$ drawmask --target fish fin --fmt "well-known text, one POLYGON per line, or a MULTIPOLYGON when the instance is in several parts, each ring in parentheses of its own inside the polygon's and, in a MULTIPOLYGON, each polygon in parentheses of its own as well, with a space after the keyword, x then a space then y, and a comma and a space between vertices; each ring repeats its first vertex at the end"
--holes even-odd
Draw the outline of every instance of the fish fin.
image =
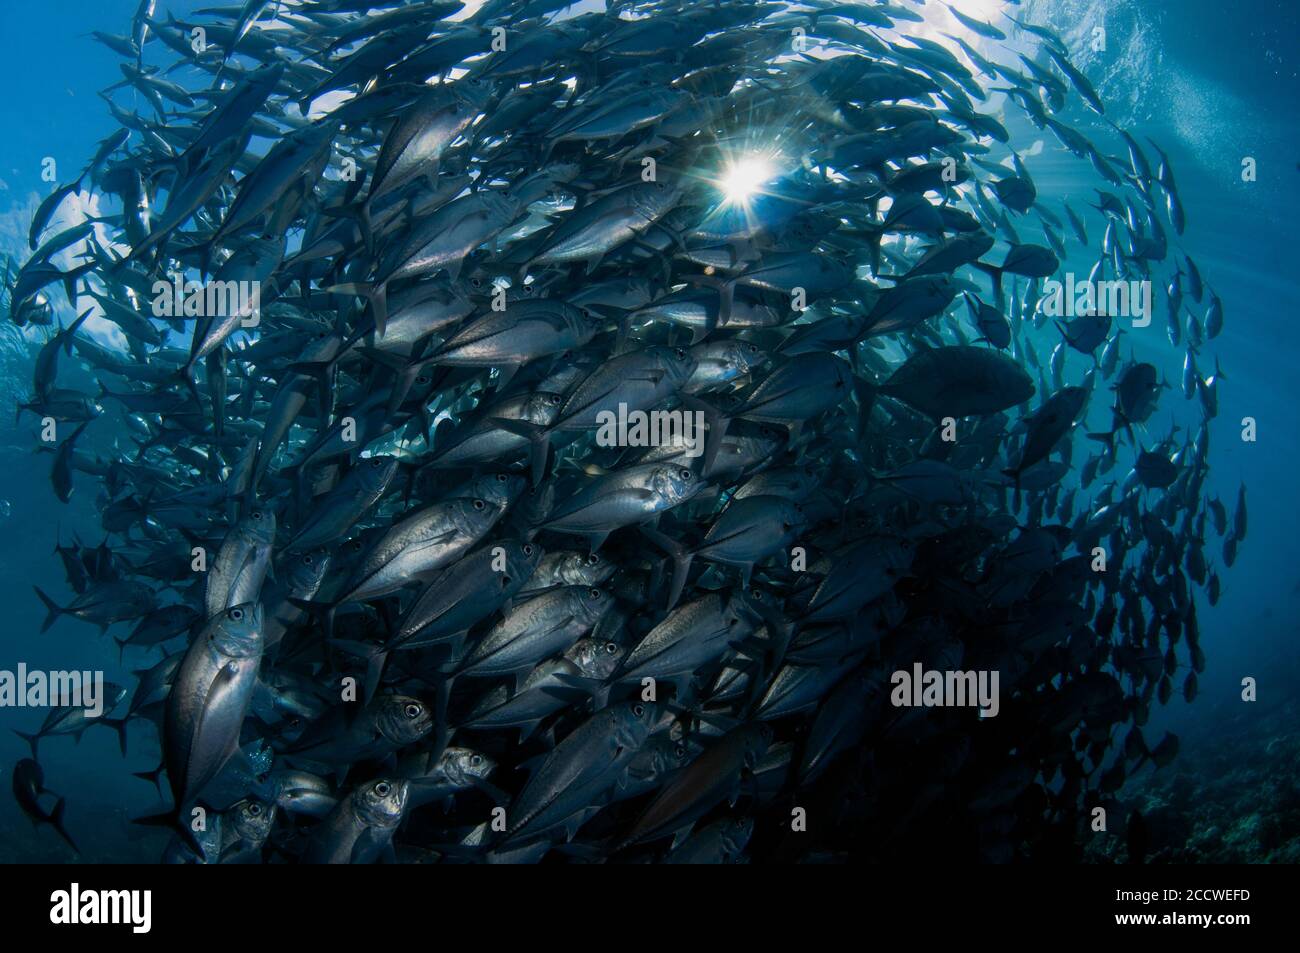
POLYGON ((334 618, 337 608, 337 604, 300 600, 289 596, 288 601, 298 608, 306 611, 314 617, 321 621, 324 628, 327 642, 333 642, 332 635, 334 618))
POLYGON ((707 434, 701 472, 708 473, 715 462, 731 419, 709 404, 689 395, 681 395, 683 406, 690 410, 703 413, 707 429, 707 434))
MULTIPOLYGON (((519 733, 519 743, 522 744, 531 738, 545 720, 545 718, 534 719, 517 726, 519 733)), ((570 703, 573 699, 565 698, 564 700, 566 704, 570 703)))
POLYGON ((164 764, 160 764, 157 768, 150 771, 140 772, 133 773, 133 776, 154 784, 158 791, 161 798, 162 790, 160 778, 164 770, 164 764))
POLYGON ((493 416, 490 421, 510 433, 529 439, 531 447, 531 476, 534 486, 539 485, 543 479, 549 454, 549 433, 547 429, 531 422, 493 416))
POLYGON ((518 765, 518 768, 526 773, 530 781, 536 773, 543 765, 549 757, 549 751, 532 757, 525 760, 518 765))
POLYGON ((31 750, 33 760, 39 760, 38 757, 37 749, 41 734, 29 734, 15 730, 14 733, 27 742, 31 750))
POLYGON ((502 364, 497 366, 498 376, 496 383, 496 393, 503 393, 523 364, 516 362, 502 364))
POLYGON ((47 632, 58 618, 65 610, 57 605, 38 586, 33 586, 36 593, 43 603, 47 611, 47 614, 42 624, 41 633, 47 632))
POLYGON ((132 823, 144 826, 169 828, 175 832, 182 840, 188 846, 200 857, 205 857, 206 853, 189 826, 181 822, 182 811, 179 806, 171 811, 133 819, 132 823))
POLYGON ((93 306, 79 316, 67 329, 60 332, 59 336, 61 340, 65 354, 71 356, 72 352, 73 337, 81 325, 90 317, 94 310, 93 306))
POLYGON ((127 754, 127 719, 118 719, 103 717, 94 722, 115 730, 118 736, 120 751, 124 758, 127 754))
POLYGON ((387 317, 386 298, 387 287, 385 282, 374 283, 357 282, 333 285, 324 289, 325 293, 353 295, 366 298, 370 304, 377 334, 382 337, 385 333, 387 317))
MULTIPOLYGON (((692 823, 682 828, 675 832, 670 849, 676 849, 689 838, 695 825, 692 823)), ((733 807, 736 799, 733 795, 730 802, 733 807)))
POLYGON ((1088 439, 1094 440, 1103 443, 1107 451, 1113 457, 1115 453, 1115 436, 1118 429, 1105 432, 1093 432, 1087 433, 1088 439))
POLYGON ((49 816, 49 821, 56 831, 77 854, 81 853, 79 849, 68 832, 64 824, 64 816, 66 804, 65 798, 59 797, 49 816))
POLYGON ((364 691, 364 697, 367 705, 372 700, 380 685, 388 656, 388 652, 382 649, 368 655, 364 691))

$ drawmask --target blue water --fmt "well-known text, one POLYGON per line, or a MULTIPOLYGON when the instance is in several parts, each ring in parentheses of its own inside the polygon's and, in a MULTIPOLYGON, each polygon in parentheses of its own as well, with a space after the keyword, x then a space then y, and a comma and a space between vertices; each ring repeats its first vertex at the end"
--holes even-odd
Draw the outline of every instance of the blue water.
MULTIPOLYGON (((1251 529, 1233 569, 1223 570, 1216 541, 1208 549, 1223 581, 1223 597, 1215 609, 1197 597, 1208 668, 1200 678, 1201 696, 1190 706, 1178 696, 1154 715, 1146 736, 1155 740, 1166 726, 1183 738, 1181 761, 1195 766, 1199 753, 1219 751, 1230 722, 1236 737, 1267 746, 1279 732, 1293 741, 1300 724, 1277 720, 1300 701, 1300 517, 1296 506, 1300 469, 1300 262, 1294 241, 1300 209, 1300 7, 1294 0, 1054 0, 1026 3, 1020 12, 1061 32, 1076 51, 1099 23, 1107 30, 1107 52, 1076 56, 1107 104, 1109 116, 1136 136, 1151 136, 1171 155, 1187 216, 1186 234, 1170 235, 1171 249, 1189 253, 1225 304, 1226 330, 1206 348, 1223 366, 1219 416, 1212 424, 1210 492, 1231 505, 1242 482, 1248 487, 1251 529), (1259 702, 1241 701, 1242 678, 1258 679, 1259 702), (1258 441, 1240 440, 1241 420, 1257 420, 1258 441), (1242 159, 1256 159, 1257 182, 1242 182, 1242 159)), ((43 159, 53 156, 63 170, 80 169, 99 140, 117 128, 95 91, 119 80, 116 56, 89 38, 90 31, 126 32, 136 0, 6 0, 0 7, 0 110, 4 132, 0 166, 0 250, 24 259, 26 228, 36 204, 52 187, 39 178, 43 159)), ((50 490, 47 458, 35 456, 34 417, 15 423, 11 408, 28 394, 36 334, 23 341, 9 327, 0 333, 0 551, 0 668, 101 668, 110 680, 133 685, 111 639, 69 619, 38 635, 43 614, 33 584, 63 598, 68 592, 53 548, 56 536, 99 542, 94 480, 79 474, 72 503, 60 505, 50 490)), ((87 860, 152 859, 162 844, 157 835, 130 835, 124 819, 154 803, 152 787, 130 775, 157 766, 152 729, 135 725, 125 764, 110 731, 92 729, 78 745, 63 737, 42 744, 48 786, 69 798, 67 825, 80 837, 87 860)), ((1043 139, 1043 152, 1026 159, 1042 196, 1055 211, 1065 197, 1079 210, 1099 183, 1085 166, 1007 107, 1014 143, 1043 139)), ((1172 385, 1150 427, 1153 435, 1167 432, 1169 407, 1194 426, 1200 409, 1177 393, 1182 361, 1164 339, 1163 295, 1158 297, 1151 329, 1155 344, 1132 337, 1136 356, 1157 362, 1172 385)), ((8 795, 0 797, 0 860, 64 859, 71 855, 47 829, 35 834, 8 795)), ((6 788, 11 767, 28 749, 9 729, 33 730, 44 713, 0 708, 0 775, 6 788)), ((60 385, 94 390, 93 379, 69 360, 61 370, 60 385)), ((1100 429, 1109 419, 1108 401, 1098 394, 1092 401, 1088 429, 1100 429)), ((163 0, 159 8, 183 16, 204 4, 163 0)), ((140 668, 157 656, 135 653, 126 660, 140 668)), ((1077 122, 1082 112, 1076 99, 1069 118, 1077 122)), ((1086 273, 1087 260, 1069 263, 1086 273)))

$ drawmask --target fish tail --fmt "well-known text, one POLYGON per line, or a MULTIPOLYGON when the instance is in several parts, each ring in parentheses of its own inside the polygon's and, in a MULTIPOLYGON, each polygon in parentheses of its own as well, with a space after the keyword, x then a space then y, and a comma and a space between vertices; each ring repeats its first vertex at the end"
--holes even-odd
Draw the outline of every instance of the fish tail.
POLYGON ((327 603, 296 599, 291 597, 288 601, 298 608, 307 612, 322 623, 325 633, 326 642, 333 643, 333 623, 338 604, 333 602, 327 603))
POLYGON ((730 418, 711 405, 694 397, 687 395, 681 395, 683 405, 692 411, 703 413, 707 434, 703 457, 701 475, 710 472, 720 450, 730 422, 730 418))
POLYGON ((39 734, 29 734, 15 730, 14 733, 27 742, 31 751, 33 760, 38 760, 38 745, 41 735, 39 734))
POLYGON ((158 791, 160 796, 162 795, 162 789, 160 779, 164 769, 164 765, 160 763, 158 767, 150 771, 138 772, 133 773, 133 776, 154 784, 158 791))
POLYGON ((374 238, 373 227, 370 212, 370 203, 368 198, 365 202, 360 203, 357 209, 357 219, 367 253, 373 257, 374 251, 374 238))
POLYGON ((60 836, 68 843, 75 853, 81 854, 79 849, 68 832, 64 824, 64 816, 66 804, 66 798, 59 797, 49 816, 49 822, 60 836))
POLYGON ((675 606, 683 591, 693 558, 693 553, 679 542, 648 526, 644 526, 640 528, 644 535, 666 552, 673 561, 673 570, 667 607, 670 611, 675 606))
POLYGON ((60 607, 37 586, 33 586, 34 590, 45 606, 47 613, 42 625, 41 632, 44 633, 49 630, 54 623, 65 610, 60 607))
POLYGON ((696 275, 686 279, 689 283, 704 286, 716 290, 719 295, 719 310, 717 321, 718 326, 725 326, 729 321, 733 307, 735 282, 731 280, 722 279, 707 275, 696 275))
POLYGON ((82 324, 90 317, 94 310, 93 306, 84 312, 66 329, 60 332, 60 337, 65 354, 70 356, 72 352, 73 337, 82 324))
POLYGON ((1115 452, 1115 436, 1117 429, 1104 432, 1093 432, 1087 433, 1088 439, 1094 440, 1103 443, 1109 454, 1113 456, 1115 452))
POLYGON ((351 282, 334 285, 325 289, 326 293, 355 295, 366 298, 370 305, 377 334, 382 337, 385 332, 387 316, 386 301, 386 283, 351 282))
POLYGON ((179 805, 170 811, 158 814, 133 819, 132 823, 144 826, 168 828, 172 830, 200 857, 206 856, 205 852, 195 837, 193 832, 187 825, 182 822, 182 807, 179 805))
POLYGON ((881 277, 879 274, 881 265, 881 249, 884 230, 869 230, 865 237, 865 242, 869 250, 872 274, 881 277))
POLYGON ((1002 284, 1003 268, 980 262, 974 262, 975 266, 985 271, 990 277, 996 304, 999 309, 1005 309, 1005 297, 1002 284))
POLYGON ((364 694, 364 702, 368 705, 374 696, 380 684, 389 653, 384 646, 347 640, 337 640, 330 643, 333 647, 346 653, 366 660, 367 666, 364 694))
POLYGON ((878 388, 873 384, 855 375, 854 386, 858 402, 858 435, 859 441, 865 436, 878 392, 878 388))
POLYGON ((120 750, 124 758, 127 754, 127 718, 118 719, 105 717, 97 720, 98 723, 115 730, 118 736, 120 750))
POLYGON ((726 326, 730 321, 734 303, 735 282, 729 281, 723 283, 719 289, 720 296, 718 318, 718 325, 726 326))
POLYGON ((192 361, 188 361, 185 365, 179 368, 173 377, 176 382, 183 384, 190 393, 196 405, 201 409, 202 403, 194 373, 194 366, 192 361))
POLYGON ((493 423, 515 435, 524 437, 530 441, 531 450, 530 461, 532 482, 534 486, 539 486, 544 477, 549 455, 549 431, 543 426, 527 421, 508 418, 492 418, 493 423))
POLYGON ((75 305, 77 297, 76 283, 79 278, 97 267, 97 262, 92 261, 69 270, 63 274, 62 282, 70 305, 75 305))

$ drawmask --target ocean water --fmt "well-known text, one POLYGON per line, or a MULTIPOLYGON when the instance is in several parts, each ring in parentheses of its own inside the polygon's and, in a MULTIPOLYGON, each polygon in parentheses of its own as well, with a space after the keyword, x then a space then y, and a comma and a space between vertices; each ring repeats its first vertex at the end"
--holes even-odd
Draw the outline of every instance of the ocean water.
MULTIPOLYGON (((988 20, 1003 9, 1058 31, 1107 104, 1107 116, 1143 142, 1156 140, 1171 159, 1188 221, 1184 235, 1169 230, 1171 257, 1157 272, 1162 284, 1175 258, 1190 255, 1225 306, 1225 331, 1205 346, 1202 373, 1219 364, 1219 413, 1211 425, 1211 471, 1204 491, 1231 506, 1244 483, 1249 497, 1250 530, 1231 569, 1224 567, 1217 536, 1205 548, 1222 581, 1222 598, 1213 607, 1196 591, 1206 666, 1196 701, 1154 706, 1146 737, 1153 742, 1167 729, 1181 738, 1181 753, 1169 767, 1140 769, 1119 795, 1149 818, 1154 854, 1174 862, 1300 860, 1300 526, 1296 505, 1300 470, 1300 283, 1294 231, 1300 212, 1300 6, 1287 0, 1026 0, 1015 7, 993 0, 966 0, 955 6, 988 20), (1097 26, 1105 29, 1106 50, 1089 53, 1087 42, 1097 26), (1257 700, 1243 701, 1243 678, 1256 680, 1257 700), (1247 417, 1257 426, 1257 440, 1241 439, 1247 417), (1243 161, 1257 170, 1253 181, 1243 181, 1243 161)), ((65 618, 44 634, 36 585, 61 601, 70 595, 54 550, 55 540, 101 540, 95 478, 78 473, 72 501, 62 505, 51 492, 48 457, 36 453, 35 418, 9 412, 29 397, 32 363, 44 332, 4 324, 0 338, 0 668, 103 670, 108 680, 133 687, 132 670, 152 663, 158 655, 119 647, 92 627, 65 618)), ((125 32, 135 0, 8 0, 0 11, 0 109, 6 131, 0 151, 0 251, 25 261, 27 227, 37 204, 53 187, 40 176, 47 157, 66 169, 81 168, 99 141, 118 127, 95 92, 119 80, 115 56, 88 36, 92 31, 125 32)), ((66 823, 89 862, 155 861, 167 836, 128 823, 158 803, 153 787, 132 775, 158 767, 153 727, 136 724, 124 759, 113 731, 92 727, 78 743, 64 736, 44 740, 40 752, 48 787, 67 797, 66 823)), ((1063 200, 1082 210, 1105 183, 1008 102, 1003 118, 1034 177, 1040 200, 1059 213, 1063 200)), ((1200 422, 1200 407, 1179 394, 1182 354, 1164 338, 1163 292, 1157 290, 1152 327, 1127 337, 1122 355, 1155 363, 1171 387, 1143 437, 1150 446, 1177 424, 1187 440, 1200 422)), ((10 797, 0 798, 0 861, 71 861, 74 855, 47 826, 34 828, 10 797)), ((10 730, 35 731, 44 713, 0 707, 0 773, 5 783, 28 746, 10 730)), ((61 362, 59 386, 95 392, 95 374, 75 360, 61 362)), ((928 0, 919 34, 938 37, 951 26, 937 0, 928 0)), ((1108 427, 1110 394, 1101 388, 1089 407, 1087 430, 1108 427)), ((129 436, 96 427, 86 448, 106 450, 129 436)), ((1088 861, 1123 859, 1122 839, 1087 850, 1088 861)), ((1063 268, 1084 275, 1093 263, 1073 242, 1063 268)), ((1060 336, 1049 323, 1032 338, 1044 360, 1060 336)), ((1074 383, 1089 365, 1082 354, 1068 355, 1066 379, 1074 383)), ((159 7, 183 17, 204 4, 160 0, 159 7)), ((112 330, 94 321, 90 331, 111 344, 112 330)), ((1095 245, 1102 219, 1091 212, 1087 223, 1095 245)), ((53 294, 65 322, 73 316, 60 291, 53 294)), ((1069 117, 1082 123, 1085 115, 1076 98, 1069 117)), ((1076 436, 1076 469, 1088 445, 1076 436)), ((1025 218, 1025 241, 1042 240, 1025 218)))

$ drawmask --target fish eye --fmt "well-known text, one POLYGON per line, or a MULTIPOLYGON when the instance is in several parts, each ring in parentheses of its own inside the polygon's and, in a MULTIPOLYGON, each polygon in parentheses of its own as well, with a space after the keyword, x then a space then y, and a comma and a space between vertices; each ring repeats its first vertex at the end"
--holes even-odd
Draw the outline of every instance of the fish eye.
POLYGON ((679 759, 684 758, 686 751, 683 745, 678 744, 674 749, 674 755, 679 759))
POLYGON ((685 360, 687 356, 685 350, 681 348, 677 348, 674 352, 675 357, 679 360, 685 360))
POLYGON ((473 502, 473 507, 477 510, 481 511, 485 509, 486 505, 484 501, 480 499, 475 499, 473 502))
POLYGON ((511 578, 507 575, 502 575, 501 580, 502 588, 504 589, 509 587, 511 583, 511 578))
POLYGON ((597 554, 593 553, 589 554, 586 560, 587 564, 593 566, 599 563, 600 558, 597 554))
POLYGON ((618 649, 618 645, 613 642, 608 642, 605 647, 607 653, 612 655, 616 653, 618 649))
POLYGON ((589 589, 589 598, 593 600, 597 600, 601 598, 602 594, 601 590, 595 588, 589 589))
POLYGON ((250 518, 255 521, 262 521, 262 514, 260 510, 255 510, 250 513, 250 518))
POLYGON ((417 718, 420 714, 422 709, 421 706, 415 703, 410 703, 405 706, 404 711, 405 715, 410 719, 417 718))
POLYGON ((379 782, 374 789, 375 793, 381 797, 387 797, 391 791, 391 785, 387 782, 379 782))
POLYGON ((735 626, 739 621, 736 617, 732 617, 727 620, 727 625, 730 627, 735 626))
POLYGON ((371 459, 371 466, 373 469, 377 469, 383 464, 380 458, 376 457, 371 459))
POLYGON ((233 621, 238 622, 242 620, 244 616, 244 611, 240 608, 232 608, 227 616, 233 621))
POLYGON ((421 385, 429 383, 431 379, 426 375, 421 375, 416 378, 416 383, 421 385))
POLYGON ((471 280, 471 285, 476 288, 481 288, 483 283, 482 279, 474 276, 471 280))
POLYGON ((314 564, 314 559, 311 554, 307 554, 303 556, 302 561, 304 565, 310 566, 314 564))
POLYGON ((639 718, 644 715, 645 710, 643 705, 636 705, 633 709, 633 715, 639 718))
POLYGON ((679 471, 679 476, 681 480, 686 481, 690 479, 692 475, 691 471, 687 469, 683 469, 679 471))
POLYGON ((522 551, 525 556, 531 556, 533 552, 533 548, 531 544, 525 543, 522 548, 522 551))
POLYGON ((497 474, 496 479, 498 483, 503 483, 507 482, 508 477, 504 474, 497 474))
POLYGON ((478 754, 471 755, 470 762, 471 766, 477 766, 481 765, 483 760, 482 756, 478 754))

